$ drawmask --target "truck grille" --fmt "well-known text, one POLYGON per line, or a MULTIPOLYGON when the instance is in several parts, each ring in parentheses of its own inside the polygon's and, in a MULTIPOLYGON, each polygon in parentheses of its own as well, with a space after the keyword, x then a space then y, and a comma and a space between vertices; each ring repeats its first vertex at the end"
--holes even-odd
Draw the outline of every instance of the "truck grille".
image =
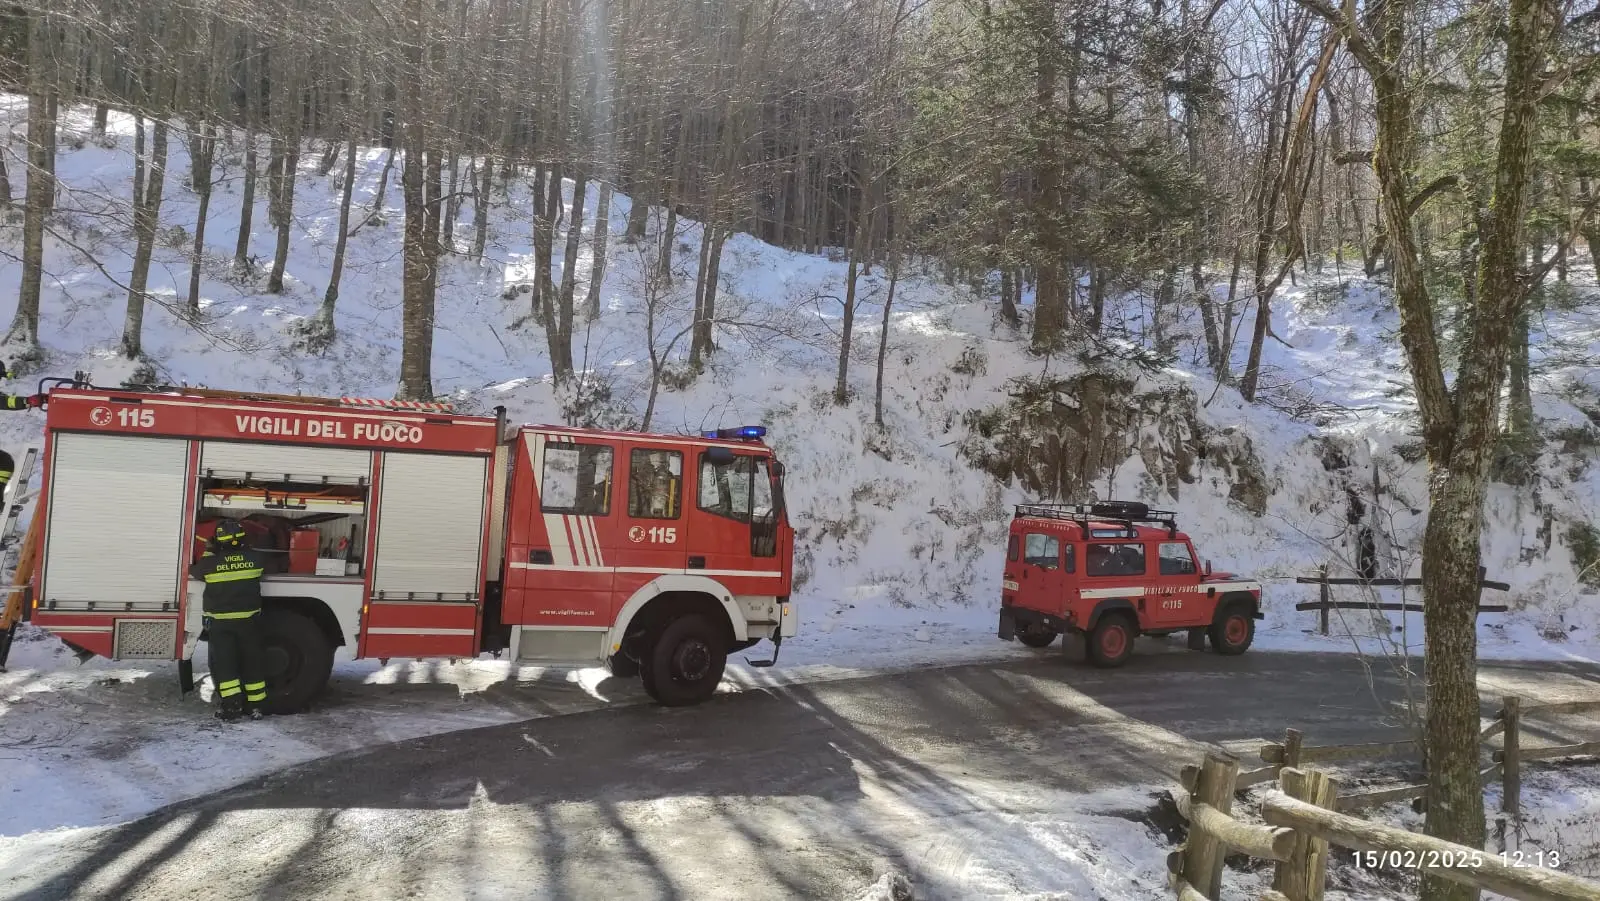
POLYGON ((113 659, 172 659, 176 636, 176 621, 171 619, 161 620, 133 620, 123 619, 116 622, 113 653, 113 659))

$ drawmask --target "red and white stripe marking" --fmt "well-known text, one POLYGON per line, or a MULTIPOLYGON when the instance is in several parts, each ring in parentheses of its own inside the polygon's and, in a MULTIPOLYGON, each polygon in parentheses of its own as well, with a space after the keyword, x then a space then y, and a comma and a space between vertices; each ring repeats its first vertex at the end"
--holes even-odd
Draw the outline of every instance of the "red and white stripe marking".
POLYGON ((454 408, 453 404, 441 402, 422 402, 375 398, 341 397, 339 403, 350 406, 374 408, 411 410, 434 412, 453 412, 454 408))
MULTIPOLYGON (((593 517, 558 513, 542 513, 554 566, 583 569, 606 569, 593 517)), ((547 436, 535 432, 530 443, 531 465, 538 503, 543 506, 543 475, 544 455, 547 444, 547 436)))

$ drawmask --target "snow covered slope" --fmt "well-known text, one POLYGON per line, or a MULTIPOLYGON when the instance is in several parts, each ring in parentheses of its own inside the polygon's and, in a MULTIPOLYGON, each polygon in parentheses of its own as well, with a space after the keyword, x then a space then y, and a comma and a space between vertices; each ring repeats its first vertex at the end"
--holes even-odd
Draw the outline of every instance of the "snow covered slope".
MULTIPOLYGON (((650 426, 667 431, 761 422, 789 466, 793 518, 802 535, 802 599, 811 637, 852 651, 979 634, 992 620, 1008 506, 1030 498, 973 466, 986 441, 969 427, 976 415, 1007 405, 1018 378, 1073 377, 1085 367, 1076 354, 1044 359, 1027 355, 1025 337, 1000 323, 992 306, 926 272, 908 271, 896 289, 885 370, 884 429, 873 426, 872 378, 888 273, 874 268, 863 279, 848 407, 831 404, 845 263, 787 251, 738 234, 727 243, 719 310, 740 323, 721 328, 709 370, 691 382, 669 378, 650 426)), ((1279 296, 1265 382, 1276 406, 1250 405, 1203 373, 1197 322, 1183 322, 1178 361, 1153 373, 1115 362, 1098 365, 1133 387, 1125 454, 1090 484, 1099 497, 1138 497, 1172 508, 1216 568, 1253 573, 1269 581, 1262 644, 1350 646, 1350 638, 1307 636, 1316 614, 1292 610, 1313 593, 1291 581, 1323 562, 1354 559, 1355 534, 1347 520, 1351 489, 1370 504, 1374 469, 1383 489, 1376 513, 1380 565, 1415 573, 1427 468, 1417 457, 1393 310, 1371 282, 1329 270, 1279 296)), ((363 227, 352 237, 336 317, 340 339, 324 354, 306 352, 296 327, 316 311, 329 274, 342 165, 319 177, 311 152, 302 157, 285 293, 264 294, 264 277, 242 284, 230 275, 241 192, 240 150, 226 151, 207 229, 202 329, 191 328, 154 304, 147 313, 144 344, 152 366, 169 382, 279 391, 388 395, 399 367, 399 187, 391 178, 383 223, 363 227)), ((1489 576, 1511 582, 1512 615, 1484 617, 1485 654, 1567 654, 1600 641, 1596 598, 1579 583, 1570 537, 1600 501, 1600 478, 1593 467, 1600 415, 1600 323, 1591 314, 1554 313, 1538 325, 1537 409, 1550 440, 1533 484, 1493 488, 1485 549, 1489 576)), ((531 238, 531 196, 525 179, 497 182, 485 263, 452 257, 442 264, 433 369, 436 390, 470 409, 506 405, 513 420, 560 422, 574 406, 576 394, 553 389, 543 333, 526 321, 531 238)), ((115 354, 125 307, 133 123, 113 115, 111 147, 88 140, 89 116, 78 109, 61 126, 59 219, 68 234, 48 242, 42 332, 47 358, 35 376, 87 370, 102 384, 116 384, 133 370, 115 354)), ((661 223, 637 246, 620 240, 628 199, 613 200, 611 247, 599 321, 579 324, 574 342, 590 416, 613 425, 638 425, 650 379, 644 324, 645 266, 661 223)), ((188 245, 197 205, 181 140, 175 134, 150 291, 175 305, 188 283, 188 245)), ((658 309, 657 333, 669 337, 687 324, 701 226, 680 219, 675 264, 681 275, 658 309)), ((41 415, 0 417, 0 439, 14 453, 40 440, 41 415)), ((354 219, 372 203, 385 153, 372 148, 359 160, 354 219)), ((274 237, 259 193, 252 253, 267 258, 274 237)), ((578 269, 580 297, 590 272, 591 196, 578 269)), ((1420 627, 1396 619, 1375 632, 1419 642, 1420 627)), ((1130 295, 1107 318, 1118 323, 1140 319, 1140 298, 1130 295)), ((20 212, 0 228, 6 254, 20 249, 20 212)), ((0 297, 16 296, 20 265, 0 266, 0 297)), ((23 101, 0 97, 0 110, 19 131, 23 101)), ((470 201, 455 230, 462 249, 471 238, 470 201)), ((1373 624, 1348 615, 1345 631, 1372 636, 1373 624)), ((682 341, 671 365, 682 376, 682 341)))

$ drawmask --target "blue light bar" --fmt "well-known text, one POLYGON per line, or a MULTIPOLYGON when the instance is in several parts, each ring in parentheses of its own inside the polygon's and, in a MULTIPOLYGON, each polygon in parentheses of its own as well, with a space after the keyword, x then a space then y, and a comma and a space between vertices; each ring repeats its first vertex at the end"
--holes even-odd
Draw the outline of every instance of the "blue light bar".
POLYGON ((743 426, 731 428, 701 431, 702 437, 726 440, 753 440, 762 438, 768 433, 765 426, 743 426))

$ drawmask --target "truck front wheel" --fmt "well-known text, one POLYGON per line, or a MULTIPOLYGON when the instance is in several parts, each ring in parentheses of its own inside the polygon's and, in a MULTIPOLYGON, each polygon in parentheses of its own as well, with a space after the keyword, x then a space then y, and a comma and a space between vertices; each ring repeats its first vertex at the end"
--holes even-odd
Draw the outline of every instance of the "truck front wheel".
POLYGON ((294 611, 268 606, 261 614, 267 689, 267 711, 274 715, 292 714, 304 711, 313 699, 324 690, 331 674, 334 650, 323 630, 311 619, 294 611))
POLYGON ((724 673, 727 657, 727 644, 724 631, 702 614, 687 614, 671 620, 658 633, 641 665, 642 684, 652 699, 664 706, 687 706, 702 702, 714 694, 724 673))
POLYGON ((1222 609, 1214 622, 1209 628, 1209 636, 1213 649, 1219 654, 1231 656, 1242 654, 1251 646, 1255 629, 1253 611, 1248 604, 1235 602, 1222 609))

